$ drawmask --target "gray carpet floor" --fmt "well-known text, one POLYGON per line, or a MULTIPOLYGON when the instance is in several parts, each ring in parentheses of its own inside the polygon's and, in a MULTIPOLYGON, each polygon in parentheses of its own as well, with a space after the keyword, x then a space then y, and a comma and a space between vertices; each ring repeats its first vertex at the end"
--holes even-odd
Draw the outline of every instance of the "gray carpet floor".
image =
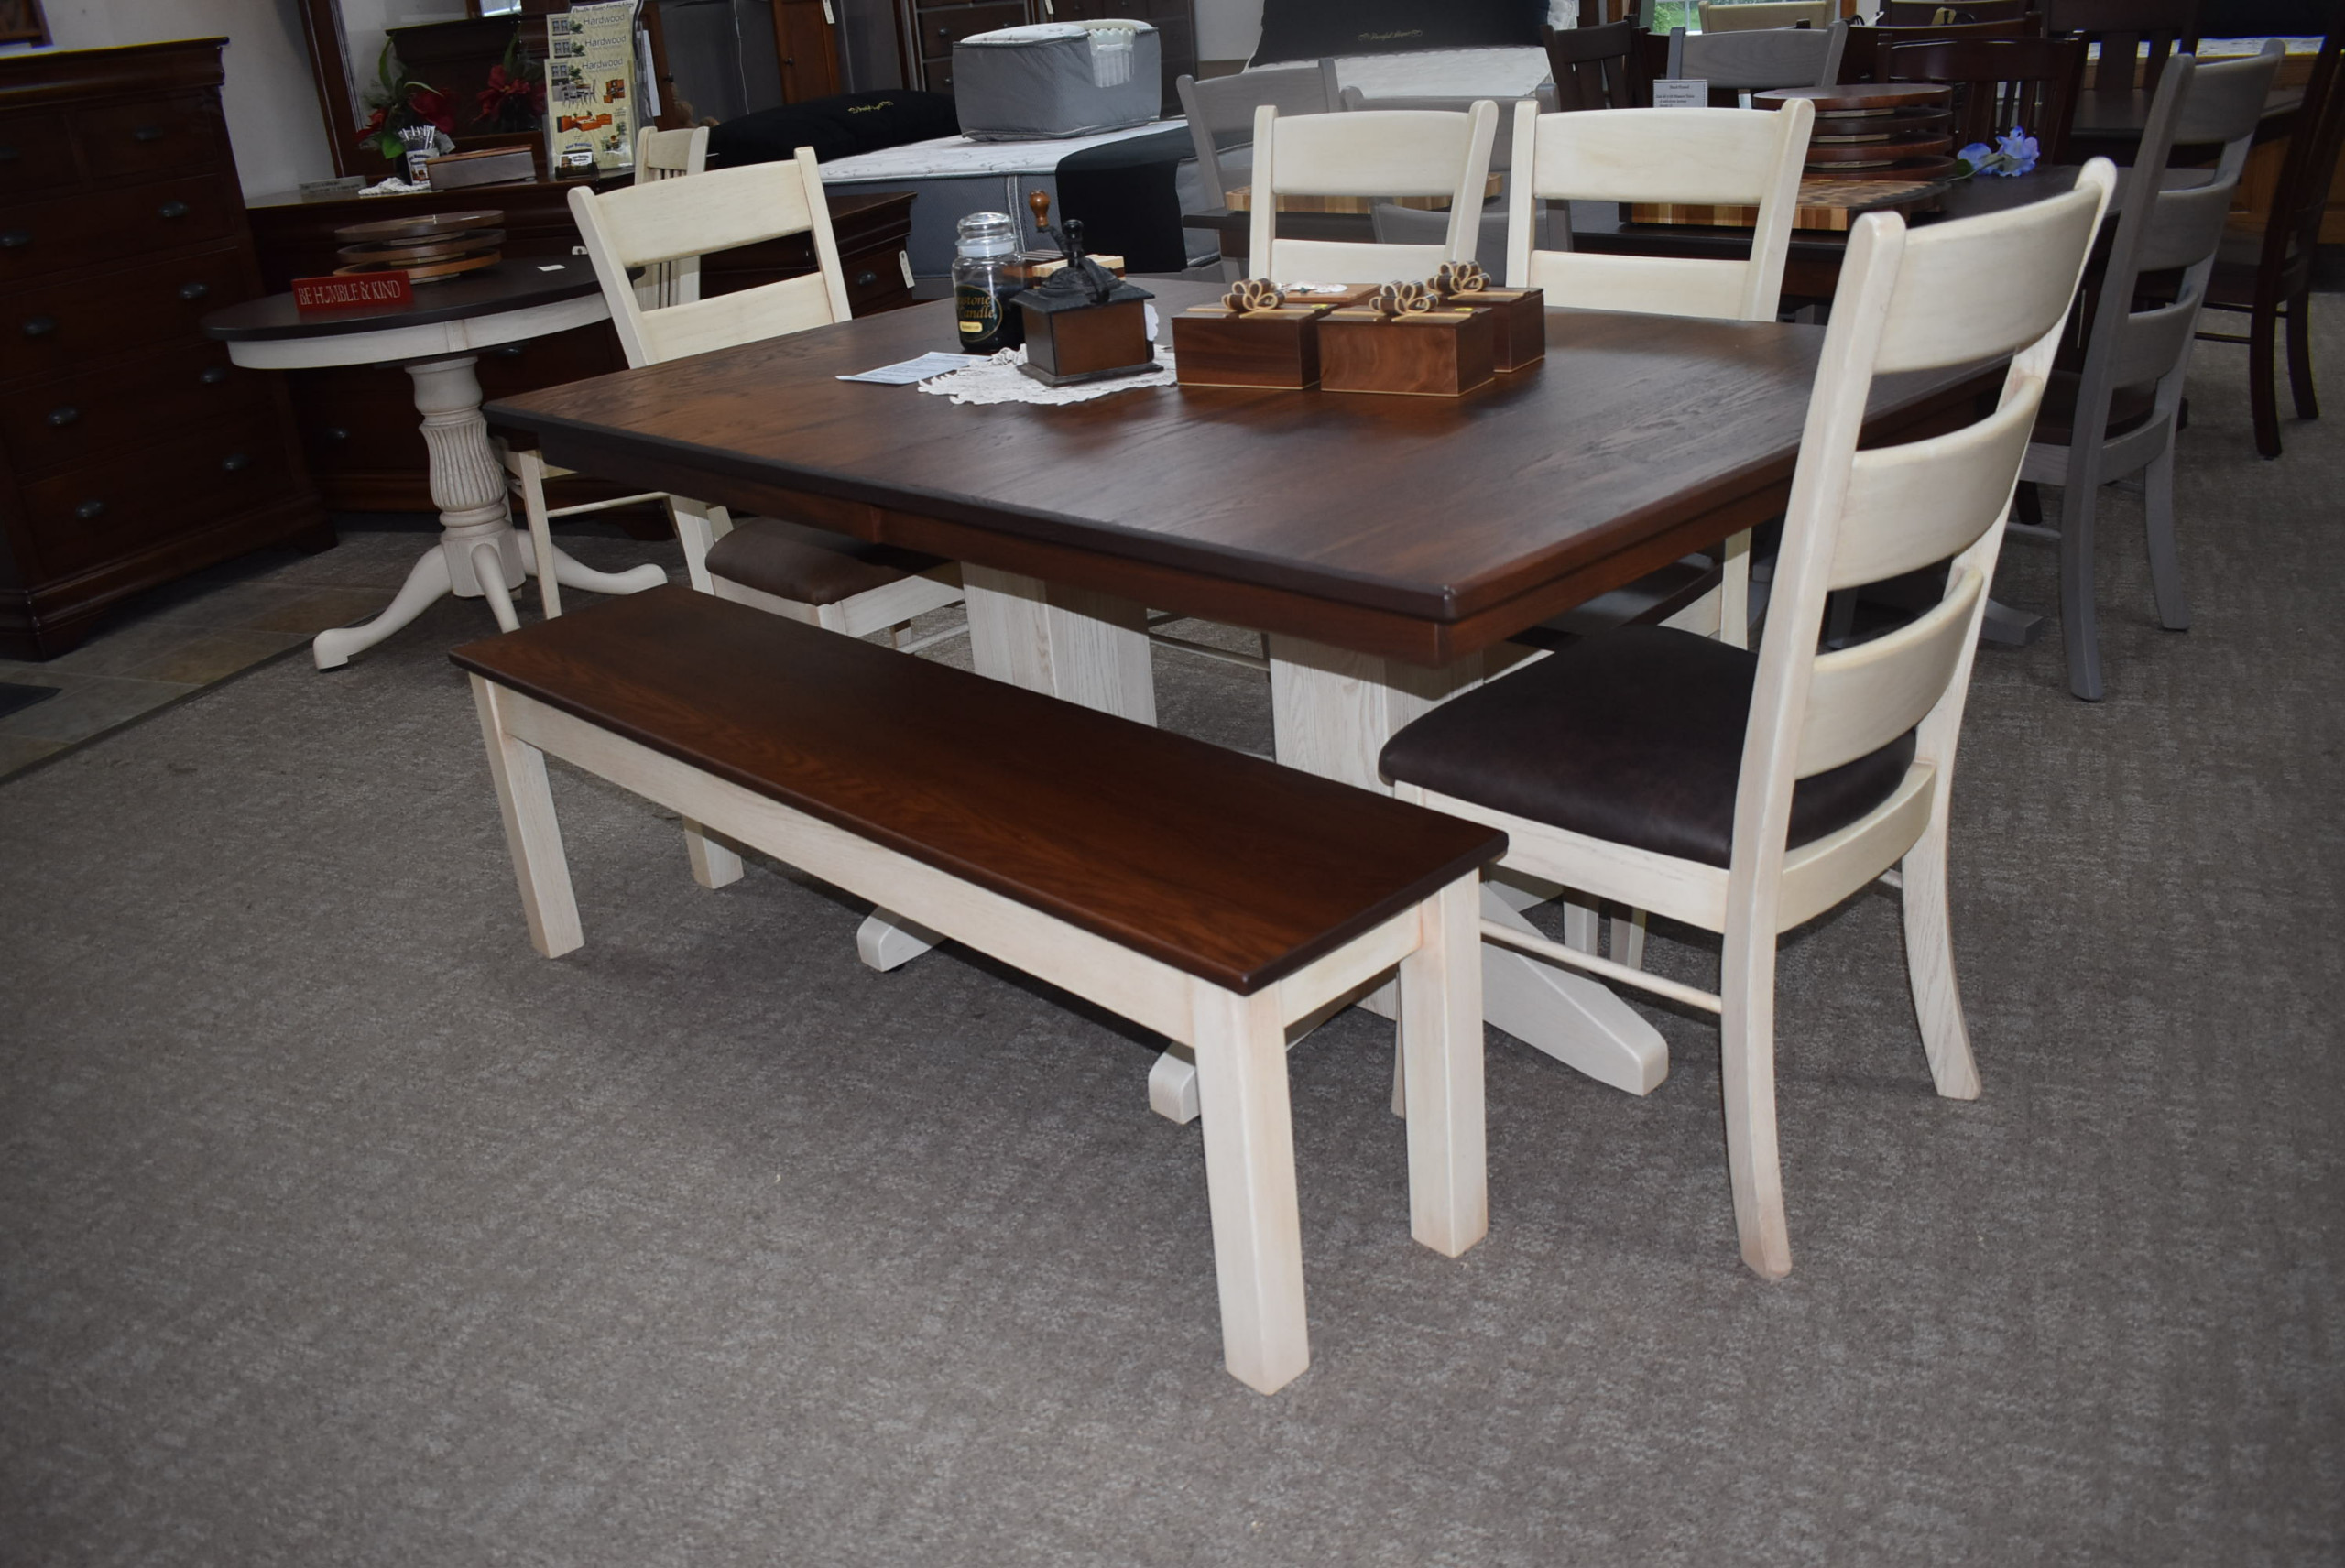
MULTIPOLYGON (((2181 463, 2185 561, 2198 618, 2187 636, 2155 629, 2131 496, 2114 496, 2100 562, 2111 697, 2092 708, 2065 695, 2056 639, 1980 658, 1956 797, 1956 939, 1986 1094, 1963 1105, 1933 1095, 1904 989, 1893 899, 1869 894, 1792 937, 1783 964, 1781 1104, 1795 1272, 1769 1284, 1739 1265, 1724 1172, 1715 1032, 1671 1012, 1672 1078, 1643 1100, 1608 1091, 1499 1035, 1489 1041, 1492 1231, 1462 1262, 1410 1243, 1402 1126, 1387 1112, 1390 1026, 1348 1013, 1292 1055, 1314 1366, 1278 1398, 1257 1397, 1221 1371, 1199 1137, 1147 1111, 1148 1042, 1133 1030, 955 948, 881 976, 855 961, 856 907, 768 866, 714 895, 690 882, 673 822, 591 780, 556 779, 589 944, 552 964, 528 949, 464 685, 442 655, 482 623, 454 603, 333 676, 285 659, 0 787, 0 1559, 12 1564, 2320 1564, 2345 1558, 2345 1060, 2339 1051, 2344 419, 2289 427, 2284 461, 2252 456, 2237 354, 2204 349, 2181 463)), ((1268 744, 1260 678, 1169 654, 1157 661, 1167 723, 1235 745, 1268 744)), ((2015 542, 2002 596, 2049 609, 2053 552, 2015 542)), ((1656 965, 1695 979, 1714 972, 1715 944, 1662 931, 1656 965)), ((2325 299, 2319 363, 2345 367, 2345 310, 2325 299)), ((581 554, 621 565, 642 547, 586 538, 581 554)), ((412 535, 343 546, 409 555, 412 535)))

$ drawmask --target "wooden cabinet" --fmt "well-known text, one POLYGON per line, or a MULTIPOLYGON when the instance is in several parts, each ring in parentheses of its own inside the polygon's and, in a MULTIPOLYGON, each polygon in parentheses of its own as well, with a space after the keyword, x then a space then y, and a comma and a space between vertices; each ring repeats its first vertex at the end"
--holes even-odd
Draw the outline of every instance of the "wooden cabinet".
MULTIPOLYGON (((340 511, 431 511, 426 453, 407 376, 378 367, 355 366, 286 373, 298 415, 300 447, 328 505, 340 511)), ((289 287, 290 278, 330 270, 339 226, 383 217, 490 207, 505 212, 505 255, 511 258, 573 255, 580 242, 567 205, 571 182, 477 188, 452 192, 313 202, 266 198, 250 212, 263 273, 271 291, 289 287)), ((901 255, 910 229, 910 192, 835 196, 830 211, 854 313, 867 315, 912 302, 901 255)), ((476 371, 489 400, 623 369, 626 362, 611 327, 598 324, 484 352, 476 371)), ((800 236, 710 256, 703 265, 704 296, 733 291, 813 271, 812 242, 800 236)), ((549 496, 557 506, 625 493, 585 479, 555 481, 549 496)))
POLYGON ((222 38, 0 58, 0 656, 48 659, 75 645, 106 607, 134 593, 268 542, 333 543, 299 447, 285 388, 272 375, 238 369, 199 329, 204 314, 264 292, 220 107, 222 38))

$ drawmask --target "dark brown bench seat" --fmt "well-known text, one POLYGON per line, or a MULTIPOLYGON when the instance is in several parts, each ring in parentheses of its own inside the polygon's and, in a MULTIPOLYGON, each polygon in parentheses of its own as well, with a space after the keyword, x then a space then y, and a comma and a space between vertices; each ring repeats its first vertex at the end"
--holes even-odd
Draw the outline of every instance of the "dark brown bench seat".
POLYGON ((1445 1255, 1461 1254, 1485 1229, 1477 887, 1479 868, 1504 850, 1503 835, 1369 792, 671 586, 463 647, 451 657, 472 676, 533 943, 552 957, 583 942, 540 754, 550 753, 681 813, 693 832, 758 850, 1191 1046, 1197 1061, 1227 1367, 1267 1393, 1308 1366, 1283 1046, 1285 1026, 1399 965, 1413 1235, 1445 1255))

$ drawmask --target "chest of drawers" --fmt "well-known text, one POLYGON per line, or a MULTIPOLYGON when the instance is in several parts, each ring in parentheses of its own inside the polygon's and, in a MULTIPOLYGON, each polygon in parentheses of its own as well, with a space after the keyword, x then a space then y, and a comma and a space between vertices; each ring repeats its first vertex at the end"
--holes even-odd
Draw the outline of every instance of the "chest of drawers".
POLYGON ((219 102, 222 39, 0 58, 0 657, 47 659, 73 646, 107 607, 138 592, 271 541, 318 547, 333 542, 298 449, 286 393, 272 376, 239 369, 198 330, 202 315, 263 291, 219 102))

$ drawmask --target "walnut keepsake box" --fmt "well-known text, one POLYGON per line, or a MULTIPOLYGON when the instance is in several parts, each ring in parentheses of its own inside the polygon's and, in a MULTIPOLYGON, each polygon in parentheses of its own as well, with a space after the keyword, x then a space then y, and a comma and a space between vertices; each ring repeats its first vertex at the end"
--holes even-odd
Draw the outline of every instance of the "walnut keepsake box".
POLYGON ((1325 311, 1323 307, 1288 305, 1263 310, 1238 310, 1221 306, 1194 307, 1172 318, 1177 380, 1186 386, 1302 389, 1317 384, 1321 376, 1316 323, 1325 311))
POLYGON ((1432 282, 1432 289, 1445 309, 1484 309, 1491 314, 1494 332, 1494 369, 1501 374, 1519 370, 1545 357, 1545 310, 1543 289, 1497 289, 1476 263, 1456 264, 1445 264, 1432 282))
POLYGON ((1322 390, 1428 396, 1457 396, 1490 381, 1494 375, 1495 333, 1492 312, 1482 310, 1441 310, 1420 285, 1403 285, 1386 289, 1369 308, 1330 310, 1318 323, 1322 390))

